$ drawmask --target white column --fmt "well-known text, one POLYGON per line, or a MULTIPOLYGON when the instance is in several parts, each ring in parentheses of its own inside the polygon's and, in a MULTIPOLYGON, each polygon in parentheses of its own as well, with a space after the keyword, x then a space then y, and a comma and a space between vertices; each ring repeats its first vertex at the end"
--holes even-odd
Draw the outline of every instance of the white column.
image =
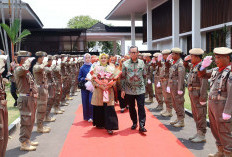
POLYGON ((156 48, 157 46, 157 50, 161 50, 162 52, 161 48, 161 44, 159 43, 158 42, 156 48))
POLYGON ((113 41, 113 54, 116 55, 117 53, 117 41, 113 41))
POLYGON ((201 46, 201 37, 200 28, 201 20, 200 22, 201 18, 201 9, 200 11, 201 5, 201 0, 192 0, 192 47, 195 48, 200 48, 201 46))
POLYGON ((226 36, 226 47, 231 48, 232 44, 231 46, 231 27, 228 27, 228 36, 226 36))
POLYGON ((84 51, 84 41, 79 41, 78 44, 78 50, 80 51, 84 51))
POLYGON ((98 42, 97 41, 94 47, 93 50, 95 52, 99 51, 98 50, 98 42))
POLYGON ((179 0, 172 0, 172 46, 175 47, 179 47, 179 0))
POLYGON ((121 55, 125 55, 126 54, 125 49, 125 38, 122 38, 121 41, 121 55))
POLYGON ((187 49, 187 37, 181 37, 180 40, 180 48, 183 50, 181 51, 185 53, 183 54, 188 54, 187 49))
POLYGON ((134 46, 135 46, 135 14, 133 13, 131 13, 131 45, 134 46))
POLYGON ((205 52, 206 50, 206 32, 202 32, 201 35, 201 47, 205 52))
POLYGON ((152 50, 152 10, 151 5, 152 7, 151 3, 151 0, 147 0, 147 50, 152 50))

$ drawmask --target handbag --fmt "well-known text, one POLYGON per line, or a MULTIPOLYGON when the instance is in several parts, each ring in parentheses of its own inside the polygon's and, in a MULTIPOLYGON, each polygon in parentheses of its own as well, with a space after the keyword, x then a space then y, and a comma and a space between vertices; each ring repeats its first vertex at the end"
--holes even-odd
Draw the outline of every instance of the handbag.
POLYGON ((85 82, 86 84, 87 80, 86 80, 78 82, 78 88, 83 89, 81 90, 86 90, 85 82))

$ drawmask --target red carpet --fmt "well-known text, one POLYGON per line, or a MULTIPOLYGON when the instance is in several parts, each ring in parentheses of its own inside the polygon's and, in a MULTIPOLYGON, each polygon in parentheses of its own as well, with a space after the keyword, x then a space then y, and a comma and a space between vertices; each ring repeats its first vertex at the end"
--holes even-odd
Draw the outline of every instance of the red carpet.
POLYGON ((126 113, 120 113, 120 108, 116 105, 116 110, 118 114, 119 124, 119 130, 115 131, 113 135, 108 135, 105 129, 98 129, 94 127, 89 123, 83 120, 82 107, 79 107, 76 113, 76 117, 72 126, 69 132, 63 147, 60 153, 60 157, 178 157, 192 157, 194 156, 173 134, 157 119, 152 115, 153 114, 146 109, 147 117, 146 127, 148 131, 145 135, 138 133, 138 129, 136 130, 131 130, 130 127, 132 124, 127 110, 126 113))

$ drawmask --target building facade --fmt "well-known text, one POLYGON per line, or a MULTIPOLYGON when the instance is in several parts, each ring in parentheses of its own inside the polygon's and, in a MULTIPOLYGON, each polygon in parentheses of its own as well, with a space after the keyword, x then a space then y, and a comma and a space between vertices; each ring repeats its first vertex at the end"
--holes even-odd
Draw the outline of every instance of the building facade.
MULTIPOLYGON (((201 48, 207 52, 211 52, 214 47, 224 46, 231 47, 232 10, 230 8, 232 5, 232 0, 139 0, 122 0, 111 12, 106 18, 109 20, 130 20, 133 24, 135 20, 142 21, 143 25, 143 41, 147 46, 148 50, 153 49, 161 50, 174 47, 178 47, 182 48, 183 52, 187 53, 190 48, 201 48)), ((131 32, 132 35, 135 32, 131 32)))

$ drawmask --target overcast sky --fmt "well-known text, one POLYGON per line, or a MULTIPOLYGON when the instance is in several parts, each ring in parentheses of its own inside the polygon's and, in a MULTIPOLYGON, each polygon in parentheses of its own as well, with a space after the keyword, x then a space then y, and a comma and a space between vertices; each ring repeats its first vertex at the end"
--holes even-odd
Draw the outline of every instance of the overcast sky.
MULTIPOLYGON (((99 20, 106 24, 112 24, 116 26, 129 26, 131 22, 121 21, 111 21, 105 20, 105 18, 113 9, 120 1, 121 0, 22 0, 27 3, 28 3, 38 16, 44 25, 44 28, 63 28, 67 27, 67 24, 69 20, 75 16, 84 15, 88 15, 95 19, 99 20)), ((141 25, 140 22, 136 22, 137 25, 141 25)))
MULTIPOLYGON (((120 1, 121 0, 24 0, 22 1, 28 3, 41 20, 44 26, 44 28, 66 28, 69 20, 70 19, 76 16, 84 15, 88 15, 95 19, 102 21, 105 24, 111 24, 115 26, 130 26, 130 22, 128 21, 111 21, 105 20, 105 18, 114 8, 120 1)), ((142 41, 136 41, 136 45, 139 46, 140 50, 145 50, 146 46, 142 45, 142 41)), ((130 46, 131 42, 130 41, 126 41, 126 47, 130 46)), ((136 26, 141 26, 141 22, 136 22, 136 26)))

